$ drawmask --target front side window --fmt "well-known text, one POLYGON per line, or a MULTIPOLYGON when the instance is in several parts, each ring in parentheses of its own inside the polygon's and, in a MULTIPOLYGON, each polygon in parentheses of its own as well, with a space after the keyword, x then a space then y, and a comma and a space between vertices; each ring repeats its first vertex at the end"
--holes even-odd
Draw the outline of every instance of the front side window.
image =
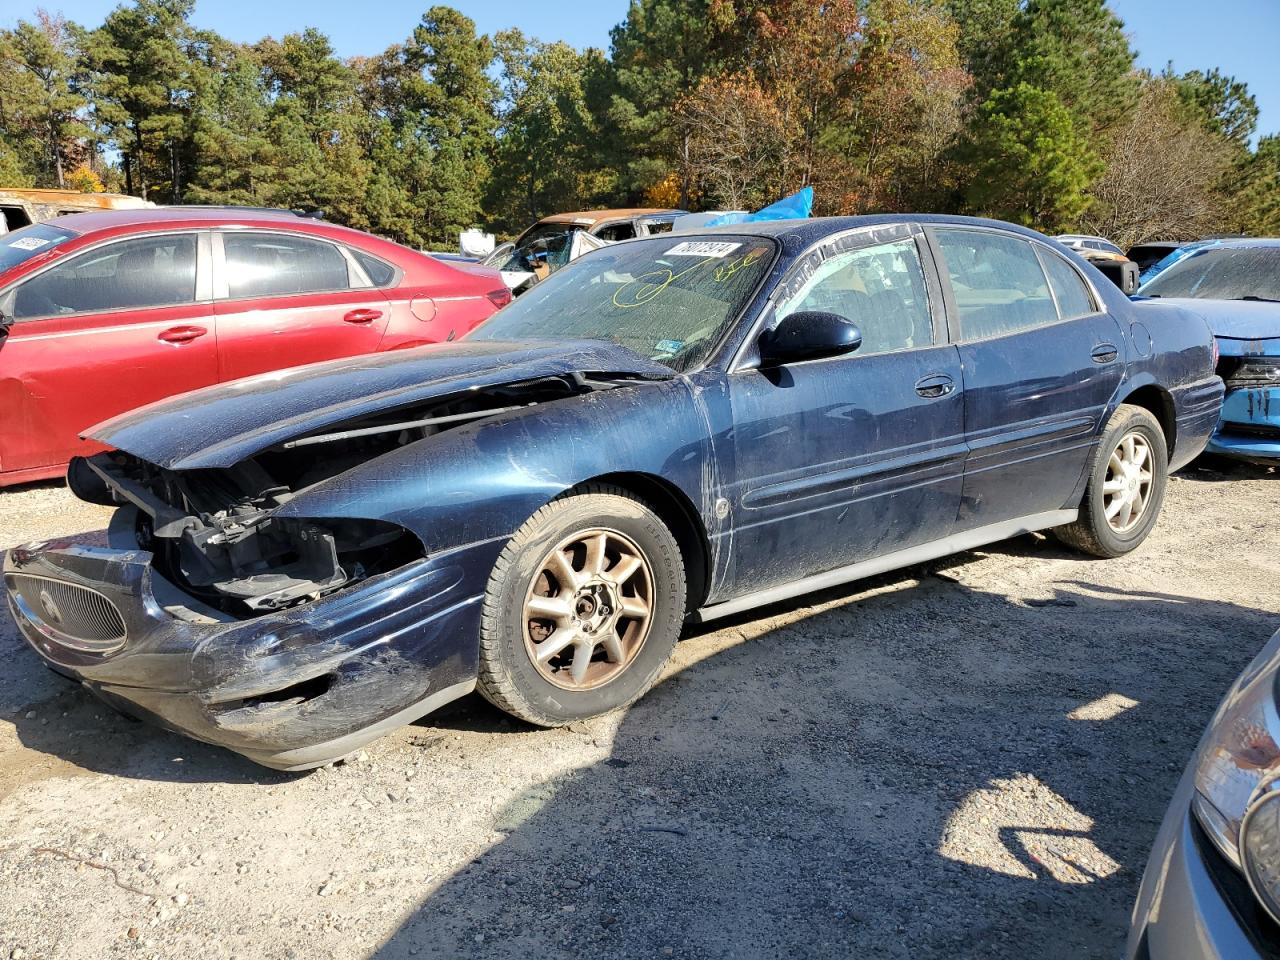
POLYGON ((937 235, 946 264, 959 316, 963 339, 976 340, 1005 335, 1056 322, 1059 318, 1049 290, 1047 277, 1030 242, 993 232, 965 230, 939 230, 937 235))
POLYGON ((767 238, 726 235, 671 235, 597 249, 551 275, 475 329, 467 338, 477 340, 606 340, 682 372, 700 364, 739 315, 774 261, 775 244, 767 238))
POLYGON ((778 312, 778 319, 801 311, 818 311, 834 313, 856 324, 862 333, 862 343, 855 355, 860 356, 932 345, 933 329, 924 275, 917 247, 913 240, 903 240, 864 248, 834 256, 821 264, 807 283, 778 312))
POLYGON ((1041 249, 1041 257, 1051 288, 1056 298, 1060 319, 1070 319, 1087 315, 1096 312, 1092 297, 1084 281, 1074 269, 1063 259, 1050 251, 1041 249))
POLYGON ((228 295, 232 299, 295 295, 348 289, 350 284, 347 260, 334 244, 308 238, 278 234, 228 232, 223 235, 228 295))
POLYGON ((13 296, 13 317, 18 320, 74 313, 135 309, 191 303, 195 300, 197 238, 192 234, 169 234, 117 242, 83 253, 53 267, 19 285, 13 296))

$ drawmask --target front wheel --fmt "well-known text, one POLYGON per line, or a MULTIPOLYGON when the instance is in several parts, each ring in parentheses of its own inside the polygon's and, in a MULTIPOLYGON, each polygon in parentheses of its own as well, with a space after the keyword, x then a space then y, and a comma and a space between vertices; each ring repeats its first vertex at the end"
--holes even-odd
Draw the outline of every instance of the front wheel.
POLYGON ((1118 557, 1135 549, 1149 534, 1159 515, 1168 479, 1168 456, 1165 436, 1159 423, 1150 412, 1140 407, 1121 404, 1112 416, 1094 455, 1087 487, 1077 520, 1053 531, 1063 542, 1087 553, 1106 558, 1118 557))
POLYGON ((520 528, 499 557, 487 587, 482 623, 478 690, 498 708, 537 725, 554 726, 592 717, 626 705, 647 691, 673 650, 684 617, 685 581, 681 552, 670 530, 645 503, 620 488, 592 484, 562 496, 542 508, 520 528))

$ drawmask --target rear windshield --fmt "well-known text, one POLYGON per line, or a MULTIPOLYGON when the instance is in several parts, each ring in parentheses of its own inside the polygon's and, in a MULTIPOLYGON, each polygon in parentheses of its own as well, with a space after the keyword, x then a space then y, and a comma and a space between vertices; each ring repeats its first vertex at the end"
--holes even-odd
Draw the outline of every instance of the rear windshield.
POLYGON ((75 232, 47 223, 38 223, 0 236, 0 274, 77 236, 75 232))
POLYGON ((1208 247, 1185 257, 1166 269, 1140 288, 1139 294, 1146 296, 1235 300, 1250 299, 1280 301, 1280 246, 1236 247, 1208 247))

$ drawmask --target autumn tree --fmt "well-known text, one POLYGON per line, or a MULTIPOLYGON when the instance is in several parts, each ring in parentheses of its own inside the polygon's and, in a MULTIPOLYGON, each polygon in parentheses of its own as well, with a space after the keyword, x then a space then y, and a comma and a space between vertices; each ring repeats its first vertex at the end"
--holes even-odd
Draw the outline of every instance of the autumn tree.
POLYGON ((1113 135, 1104 156, 1105 172, 1091 190, 1092 201, 1081 221, 1082 228, 1109 238, 1124 247, 1150 239, 1193 239, 1224 228, 1224 196, 1219 187, 1232 164, 1232 150, 1222 137, 1206 128, 1197 112, 1183 100, 1176 82, 1155 77, 1144 85, 1137 107, 1113 135))
POLYGON ((675 113, 676 125, 686 145, 684 178, 700 192, 708 206, 732 209, 751 209, 771 202, 792 185, 785 179, 786 157, 795 132, 774 98, 768 96, 752 73, 747 72, 716 78, 704 78, 690 95, 677 102, 675 113))
POLYGON ((945 203, 956 182, 949 157, 963 128, 970 77, 961 64, 958 27, 945 12, 927 0, 870 0, 857 56, 845 88, 846 109, 825 128, 822 144, 835 156, 827 156, 820 182, 835 203, 834 213, 926 209, 945 203))

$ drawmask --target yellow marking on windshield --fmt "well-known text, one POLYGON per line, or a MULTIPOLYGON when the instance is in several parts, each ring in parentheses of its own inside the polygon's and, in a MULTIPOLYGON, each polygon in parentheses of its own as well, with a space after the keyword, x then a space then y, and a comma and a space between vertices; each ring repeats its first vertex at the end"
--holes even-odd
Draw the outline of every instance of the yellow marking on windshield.
POLYGON ((716 269, 714 277, 715 282, 721 283, 726 281, 739 271, 756 263, 762 256, 761 252, 757 250, 735 259, 731 260, 716 269))
POLYGON ((689 274, 699 267, 711 262, 717 258, 709 258, 698 262, 678 273, 666 268, 655 270, 635 278, 615 291, 612 298, 613 304, 621 309, 628 309, 646 304, 658 296, 676 280, 689 274), (641 285, 627 297, 623 297, 624 293, 637 284, 641 285), (656 277, 664 277, 660 280, 650 280, 656 277))

